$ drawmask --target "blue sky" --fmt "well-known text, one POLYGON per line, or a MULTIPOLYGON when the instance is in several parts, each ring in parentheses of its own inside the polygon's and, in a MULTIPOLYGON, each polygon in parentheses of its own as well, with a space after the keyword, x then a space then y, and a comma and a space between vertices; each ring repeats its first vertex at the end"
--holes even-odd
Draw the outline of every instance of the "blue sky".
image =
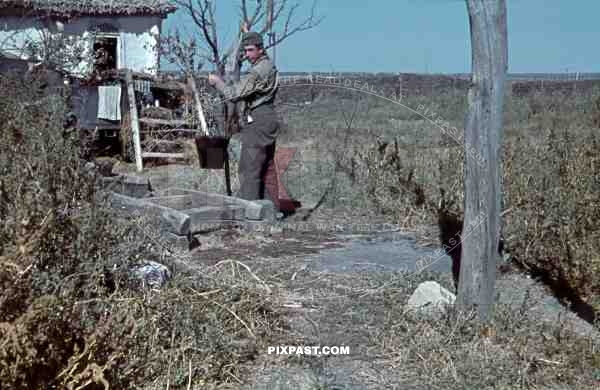
MULTIPOLYGON (((468 17, 465 0, 325 0, 319 0, 317 13, 325 18, 319 26, 289 38, 278 47, 276 61, 280 71, 355 72, 405 72, 462 73, 471 72, 468 17)), ((509 55, 509 72, 600 72, 600 50, 597 45, 600 40, 600 0, 507 0, 509 55)), ((225 45, 229 43, 239 21, 237 6, 240 0, 219 0, 217 6, 218 30, 225 45)), ((177 13, 168 17, 164 29, 165 33, 176 27, 193 30, 192 24, 177 13)), ((311 1, 302 0, 299 12, 302 16, 308 12, 311 1)))

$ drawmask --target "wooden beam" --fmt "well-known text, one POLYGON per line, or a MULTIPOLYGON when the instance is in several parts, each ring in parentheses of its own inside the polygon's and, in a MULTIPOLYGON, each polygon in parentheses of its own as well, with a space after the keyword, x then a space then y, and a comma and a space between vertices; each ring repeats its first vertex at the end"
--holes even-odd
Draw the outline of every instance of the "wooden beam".
POLYGON ((164 119, 160 119, 144 117, 139 118, 139 122, 150 127, 170 126, 177 127, 188 125, 187 121, 183 120, 171 119, 172 120, 164 119))
POLYGON ((196 194, 181 194, 183 195, 157 196, 151 198, 152 202, 167 207, 180 210, 210 206, 215 206, 233 205, 237 204, 233 201, 228 202, 218 198, 211 198, 196 194))
POLYGON ((136 167, 137 171, 140 172, 143 170, 143 165, 141 148, 140 139, 139 126, 138 115, 132 76, 130 70, 127 70, 126 75, 126 83, 128 95, 131 123, 132 134, 133 138, 136 167))
POLYGON ((195 202, 195 199, 190 195, 175 195, 173 196, 156 196, 151 198, 152 202, 163 206, 179 210, 182 210, 195 207, 195 205, 200 203, 195 202))
POLYGON ((179 128, 175 128, 177 129, 159 129, 140 131, 141 134, 168 134, 170 133, 176 135, 179 133, 192 133, 203 134, 201 130, 193 129, 179 128))
POLYGON ((194 202, 194 208, 204 206, 227 205, 231 205, 235 204, 245 206, 253 202, 235 197, 215 193, 176 187, 171 187, 165 189, 159 190, 155 192, 158 197, 163 199, 168 197, 171 198, 183 195, 192 197, 194 202))
POLYGON ((112 207, 116 207, 121 209, 126 212, 143 216, 147 218, 151 218, 156 224, 159 229, 179 235, 185 236, 189 233, 191 220, 188 214, 157 204, 151 202, 151 198, 135 198, 111 192, 109 195, 112 207))
POLYGON ((192 234, 198 233, 206 230, 216 222, 233 221, 245 221, 245 211, 244 207, 237 205, 224 205, 219 207, 208 206, 183 210, 182 212, 190 216, 190 230, 192 234))
POLYGON ((501 149, 503 133, 503 110, 506 74, 508 65, 507 42, 506 0, 467 0, 470 24, 472 55, 472 84, 468 96, 468 110, 465 127, 465 214, 462 235, 462 254, 457 303, 460 310, 476 309, 480 322, 486 322, 490 319, 493 306, 497 253, 501 224, 501 149))
POLYGON ((151 152, 143 152, 142 155, 143 158, 165 158, 182 159, 186 158, 186 157, 184 153, 171 153, 151 152))
POLYGON ((274 221, 276 212, 272 202, 264 200, 251 201, 235 197, 195 190, 178 188, 170 188, 157 191, 156 194, 160 197, 171 197, 181 195, 191 195, 194 203, 194 208, 205 206, 213 206, 238 205, 244 207, 245 211, 245 218, 249 220, 263 220, 274 221))

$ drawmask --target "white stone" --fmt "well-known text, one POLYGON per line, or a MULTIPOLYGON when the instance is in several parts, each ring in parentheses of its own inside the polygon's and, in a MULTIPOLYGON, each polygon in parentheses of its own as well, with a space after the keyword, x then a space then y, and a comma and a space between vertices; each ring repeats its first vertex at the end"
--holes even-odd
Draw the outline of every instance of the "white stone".
POLYGON ((89 172, 95 171, 94 170, 98 167, 92 162, 86 162, 84 166, 84 171, 89 172))
POLYGON ((432 281, 427 281, 420 284, 408 300, 407 304, 407 308, 430 313, 444 311, 446 306, 454 304, 456 297, 453 293, 446 289, 436 282, 432 281))

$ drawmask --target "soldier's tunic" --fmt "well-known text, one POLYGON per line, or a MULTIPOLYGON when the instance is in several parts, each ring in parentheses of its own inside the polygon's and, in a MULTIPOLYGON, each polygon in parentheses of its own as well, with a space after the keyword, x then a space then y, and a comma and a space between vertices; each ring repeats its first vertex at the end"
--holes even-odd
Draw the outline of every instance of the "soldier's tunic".
POLYGON ((276 112, 273 105, 278 88, 277 81, 277 69, 265 53, 252 66, 248 73, 241 77, 240 81, 228 86, 219 82, 215 86, 227 99, 235 103, 240 102, 245 102, 244 118, 241 133, 242 150, 239 165, 240 189, 237 196, 248 200, 263 199, 265 195, 264 183, 262 179, 270 162, 274 156, 276 139, 279 133, 280 125, 276 112), (250 116, 251 122, 247 121, 250 116))

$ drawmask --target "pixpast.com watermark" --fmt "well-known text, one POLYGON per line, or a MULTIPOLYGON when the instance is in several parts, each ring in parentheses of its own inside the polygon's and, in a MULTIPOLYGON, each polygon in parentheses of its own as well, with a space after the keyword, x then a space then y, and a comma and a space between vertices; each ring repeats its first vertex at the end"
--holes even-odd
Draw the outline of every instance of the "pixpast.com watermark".
POLYGON ((295 346, 291 345, 281 345, 279 346, 268 346, 267 351, 268 354, 286 355, 311 355, 315 356, 338 355, 349 355, 350 351, 349 346, 307 346, 299 345, 295 346))

